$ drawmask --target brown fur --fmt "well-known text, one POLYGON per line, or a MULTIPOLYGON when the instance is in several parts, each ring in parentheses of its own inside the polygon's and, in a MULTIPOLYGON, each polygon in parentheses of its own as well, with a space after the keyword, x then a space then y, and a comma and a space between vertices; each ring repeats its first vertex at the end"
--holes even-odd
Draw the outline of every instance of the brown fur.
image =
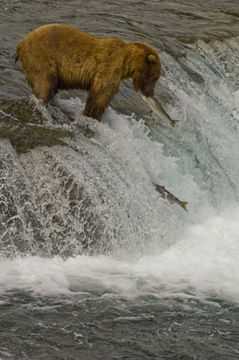
POLYGON ((101 38, 93 36, 71 26, 58 24, 49 24, 41 27, 35 30, 26 36, 19 42, 16 52, 16 62, 18 58, 26 78, 32 89, 36 97, 46 103, 55 95, 57 91, 63 89, 78 88, 89 91, 84 111, 84 115, 100 120, 106 108, 118 90, 121 79, 133 78, 133 84, 136 91, 140 91, 147 96, 152 96, 156 82, 160 76, 161 70, 161 64, 158 54, 155 49, 142 43, 128 43, 118 38, 101 38))

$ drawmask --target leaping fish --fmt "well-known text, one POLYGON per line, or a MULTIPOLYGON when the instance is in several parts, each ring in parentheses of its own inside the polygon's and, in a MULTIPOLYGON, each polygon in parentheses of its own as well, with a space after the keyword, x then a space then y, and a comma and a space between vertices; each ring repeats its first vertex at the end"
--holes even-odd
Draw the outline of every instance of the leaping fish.
POLYGON ((167 121, 170 122, 171 126, 173 126, 174 128, 175 124, 180 120, 175 120, 171 119, 171 118, 163 108, 160 102, 153 97, 147 97, 142 94, 141 95, 142 99, 144 100, 153 112, 154 113, 163 121, 167 121))
POLYGON ((159 192, 162 197, 162 198, 167 200, 172 204, 177 204, 182 207, 185 211, 188 211, 186 205, 187 207, 188 202, 179 200, 176 196, 169 192, 165 187, 158 184, 154 184, 157 191, 159 192))

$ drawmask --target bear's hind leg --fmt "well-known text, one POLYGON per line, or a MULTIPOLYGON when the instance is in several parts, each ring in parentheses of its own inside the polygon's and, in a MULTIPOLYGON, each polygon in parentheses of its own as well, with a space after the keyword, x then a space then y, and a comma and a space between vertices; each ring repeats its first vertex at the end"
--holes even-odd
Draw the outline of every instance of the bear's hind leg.
POLYGON ((50 99, 54 96, 57 90, 57 78, 55 74, 53 73, 47 74, 42 74, 40 80, 39 79, 39 78, 35 81, 32 87, 34 92, 35 96, 45 104, 47 104, 50 99))

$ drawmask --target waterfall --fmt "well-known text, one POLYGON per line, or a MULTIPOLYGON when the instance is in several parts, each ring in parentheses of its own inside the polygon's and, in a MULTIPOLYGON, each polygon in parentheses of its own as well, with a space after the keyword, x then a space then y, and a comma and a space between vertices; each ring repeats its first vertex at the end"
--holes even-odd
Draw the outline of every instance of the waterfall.
POLYGON ((67 124, 60 124, 75 133, 73 137, 64 138, 65 146, 38 146, 25 153, 18 154, 8 139, 0 139, 1 196, 0 201, 1 238, 0 243, 1 257, 27 256, 26 262, 32 262, 34 257, 43 258, 44 266, 51 266, 50 258, 60 255, 57 266, 72 275, 72 267, 82 272, 88 264, 91 277, 98 280, 97 269, 105 273, 105 265, 113 270, 107 276, 107 284, 113 287, 115 280, 114 273, 121 273, 124 280, 117 285, 121 291, 128 279, 127 292, 145 293, 158 293, 162 286, 168 286, 176 292, 185 292, 193 288, 195 293, 214 292, 239 300, 239 294, 236 288, 236 279, 238 259, 238 184, 239 163, 237 159, 239 128, 239 79, 238 68, 239 38, 233 38, 222 41, 205 42, 201 41, 186 46, 183 56, 176 57, 164 51, 161 55, 164 71, 156 90, 156 96, 160 98, 161 88, 166 89, 169 98, 163 105, 173 119, 180 120, 174 128, 149 115, 140 119, 133 115, 124 115, 108 107, 102 123, 80 116, 83 105, 79 99, 58 100, 59 107, 74 114, 74 121, 68 119, 67 124), (160 184, 180 199, 188 202, 188 212, 183 211, 177 204, 171 204, 156 191, 154 184, 160 184), (133 272, 135 281, 129 281, 133 272), (138 277, 142 280, 141 285, 137 281, 138 277))

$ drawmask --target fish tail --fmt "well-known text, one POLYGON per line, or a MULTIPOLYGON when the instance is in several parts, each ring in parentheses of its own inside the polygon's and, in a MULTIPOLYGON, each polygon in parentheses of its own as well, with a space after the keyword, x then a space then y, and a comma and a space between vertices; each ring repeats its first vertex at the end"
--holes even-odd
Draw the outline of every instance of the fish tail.
POLYGON ((181 200, 180 205, 185 211, 189 211, 187 209, 188 202, 182 202, 181 200))
POLYGON ((181 120, 171 120, 171 123, 172 127, 175 127, 176 123, 177 123, 181 120))

